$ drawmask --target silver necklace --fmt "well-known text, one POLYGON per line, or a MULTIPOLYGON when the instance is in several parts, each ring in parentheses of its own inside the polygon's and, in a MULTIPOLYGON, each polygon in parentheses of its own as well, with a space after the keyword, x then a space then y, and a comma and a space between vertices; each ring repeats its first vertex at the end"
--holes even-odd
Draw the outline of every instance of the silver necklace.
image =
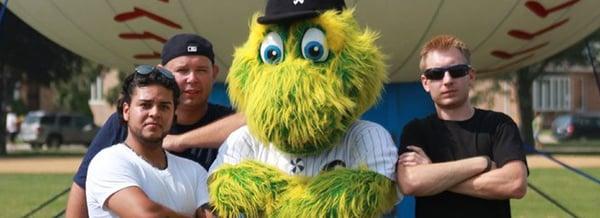
POLYGON ((144 157, 135 151, 131 146, 124 142, 123 143, 123 144, 139 157, 153 167, 159 170, 163 170, 167 168, 168 166, 167 156, 163 148, 162 151, 164 153, 165 163, 165 167, 163 168, 159 168, 161 167, 156 166, 150 161, 148 160, 144 157))

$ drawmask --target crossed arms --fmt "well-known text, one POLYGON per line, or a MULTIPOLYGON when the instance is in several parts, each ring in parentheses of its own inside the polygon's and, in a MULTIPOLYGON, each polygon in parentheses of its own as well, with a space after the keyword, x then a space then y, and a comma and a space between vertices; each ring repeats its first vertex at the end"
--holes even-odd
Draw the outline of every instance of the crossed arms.
MULTIPOLYGON (((187 217, 151 200, 139 187, 131 186, 118 191, 109 197, 106 201, 106 206, 120 217, 172 217, 174 218, 187 217)), ((198 218, 213 217, 211 212, 204 207, 201 207, 196 210, 194 217, 198 218)))
POLYGON ((490 171, 485 171, 488 165, 489 157, 485 156, 479 156, 453 161, 438 163, 433 163, 421 148, 414 146, 406 147, 412 151, 400 154, 397 166, 397 180, 401 190, 404 194, 418 196, 428 196, 437 194, 445 191, 449 191, 462 194, 485 199, 499 199, 522 198, 526 192, 527 183, 526 179, 527 175, 527 170, 523 161, 519 160, 510 161, 500 167, 496 167, 495 163, 492 160, 490 171))

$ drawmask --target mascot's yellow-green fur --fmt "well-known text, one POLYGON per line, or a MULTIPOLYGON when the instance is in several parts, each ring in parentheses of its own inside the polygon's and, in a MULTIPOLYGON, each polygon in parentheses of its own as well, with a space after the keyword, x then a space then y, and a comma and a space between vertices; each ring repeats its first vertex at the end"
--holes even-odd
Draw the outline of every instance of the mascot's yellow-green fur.
MULTIPOLYGON (((242 214, 249 217, 377 217, 392 209, 398 198, 393 179, 396 159, 396 150, 388 133, 379 125, 365 121, 358 121, 359 117, 377 101, 386 78, 382 55, 373 42, 377 37, 375 33, 361 30, 353 17, 353 10, 340 10, 325 6, 327 10, 319 11, 318 15, 307 18, 298 18, 263 24, 256 22, 258 15, 253 17, 248 41, 235 51, 234 60, 227 79, 232 103, 247 116, 247 126, 233 133, 223 146, 211 170, 209 185, 211 201, 218 215, 224 217, 237 217, 242 214)), ((277 0, 272 0, 267 4, 284 4, 277 0)), ((304 0, 302 4, 321 4, 304 0)))

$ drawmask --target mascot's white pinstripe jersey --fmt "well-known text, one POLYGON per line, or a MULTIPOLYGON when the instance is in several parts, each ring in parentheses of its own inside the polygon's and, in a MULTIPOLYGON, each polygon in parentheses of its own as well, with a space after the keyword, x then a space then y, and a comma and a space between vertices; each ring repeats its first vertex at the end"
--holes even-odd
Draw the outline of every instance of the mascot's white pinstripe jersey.
POLYGON ((314 156, 298 155, 288 154, 278 150, 275 146, 262 144, 250 134, 249 129, 245 126, 233 132, 221 147, 217 158, 210 169, 210 174, 222 164, 236 164, 245 160, 255 160, 269 164, 278 168, 282 171, 291 175, 306 176, 316 176, 319 172, 334 169, 340 167, 346 167, 354 170, 360 166, 366 166, 371 170, 379 173, 390 179, 395 181, 395 164, 397 160, 397 150, 393 143, 390 134, 380 125, 372 122, 359 120, 352 124, 348 131, 344 136, 341 141, 330 150, 314 156))

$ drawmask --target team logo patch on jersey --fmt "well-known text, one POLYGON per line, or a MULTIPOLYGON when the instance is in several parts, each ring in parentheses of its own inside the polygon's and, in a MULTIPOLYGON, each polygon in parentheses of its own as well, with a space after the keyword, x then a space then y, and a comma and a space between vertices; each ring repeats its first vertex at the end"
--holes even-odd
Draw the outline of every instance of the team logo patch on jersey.
POLYGON ((345 168, 346 166, 345 162, 344 162, 341 160, 335 160, 323 166, 322 171, 329 171, 334 170, 340 168, 345 168))
POLYGON ((291 161, 291 166, 292 164, 291 172, 295 174, 303 171, 305 167, 304 166, 303 160, 301 158, 297 158, 297 159, 294 160, 293 158, 291 161))

